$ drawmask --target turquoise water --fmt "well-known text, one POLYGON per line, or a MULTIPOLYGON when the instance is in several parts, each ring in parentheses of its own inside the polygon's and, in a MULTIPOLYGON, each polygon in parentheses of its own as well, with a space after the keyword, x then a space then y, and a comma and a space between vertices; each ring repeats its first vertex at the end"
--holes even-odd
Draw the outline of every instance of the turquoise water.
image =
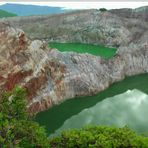
POLYGON ((140 75, 129 77, 124 80, 120 82, 118 82, 112 85, 107 89, 94 96, 84 97, 68 100, 46 111, 40 113, 36 115, 35 120, 41 125, 46 127, 48 134, 52 134, 53 133, 63 125, 65 121, 75 115, 79 114, 82 110, 92 107, 106 98, 112 97, 116 95, 121 94, 127 91, 128 90, 137 89, 142 91, 147 94, 148 94, 148 74, 144 74, 140 75))

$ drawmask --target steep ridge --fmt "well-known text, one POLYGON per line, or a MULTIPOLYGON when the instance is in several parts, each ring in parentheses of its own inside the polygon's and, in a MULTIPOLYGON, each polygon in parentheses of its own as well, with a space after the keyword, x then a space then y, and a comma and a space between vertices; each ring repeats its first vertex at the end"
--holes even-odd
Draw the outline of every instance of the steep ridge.
POLYGON ((20 29, 16 29, 5 23, 0 23, 0 86, 1 90, 5 89, 10 91, 16 84, 24 87, 27 89, 28 101, 28 108, 31 113, 36 113, 51 107, 56 104, 60 103, 66 99, 73 98, 77 96, 86 96, 95 94, 107 88, 111 84, 117 81, 123 80, 125 76, 129 76, 148 72, 148 47, 144 44, 133 44, 132 46, 128 46, 120 47, 116 55, 111 59, 107 60, 100 57, 95 56, 87 54, 80 54, 69 52, 62 53, 55 49, 49 49, 46 43, 42 41, 36 40, 30 41, 26 36, 24 32, 20 29))

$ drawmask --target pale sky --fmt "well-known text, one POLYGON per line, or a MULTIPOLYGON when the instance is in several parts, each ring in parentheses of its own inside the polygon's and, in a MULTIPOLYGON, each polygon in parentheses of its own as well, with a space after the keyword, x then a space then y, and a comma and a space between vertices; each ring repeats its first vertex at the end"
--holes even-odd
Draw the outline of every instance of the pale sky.
POLYGON ((5 2, 0 2, 0 5, 7 3, 11 3, 26 4, 38 5, 45 6, 56 6, 63 7, 67 9, 88 9, 95 8, 93 9, 105 8, 109 9, 122 8, 135 8, 143 6, 148 6, 148 1, 146 2, 139 2, 141 1, 134 2, 136 1, 132 2, 133 1, 129 2, 130 1, 126 2, 122 2, 124 1, 120 2, 115 1, 101 2, 103 1, 99 2, 95 1, 94 3, 94 1, 90 2, 86 1, 85 0, 80 2, 76 1, 77 2, 71 1, 72 2, 65 1, 59 2, 61 1, 49 2, 21 2, 23 1, 19 2, 20 1, 12 2, 10 0, 10 2, 5 0, 5 2))

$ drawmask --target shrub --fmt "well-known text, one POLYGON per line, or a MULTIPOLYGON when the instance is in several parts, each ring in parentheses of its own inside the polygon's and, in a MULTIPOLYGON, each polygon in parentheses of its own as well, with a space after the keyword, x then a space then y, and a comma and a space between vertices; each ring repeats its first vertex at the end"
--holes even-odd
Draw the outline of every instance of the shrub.
POLYGON ((108 10, 105 8, 100 8, 99 11, 104 12, 108 10))
POLYGON ((129 127, 118 128, 103 126, 88 126, 90 127, 86 127, 79 130, 74 129, 72 130, 62 132, 58 137, 54 137, 51 139, 50 140, 50 144, 52 148, 58 148, 56 147, 63 148, 75 148, 73 147, 82 148, 99 148, 97 147, 104 148, 110 148, 115 147, 119 148, 138 147, 148 147, 148 138, 138 135, 133 131, 128 128, 129 127))

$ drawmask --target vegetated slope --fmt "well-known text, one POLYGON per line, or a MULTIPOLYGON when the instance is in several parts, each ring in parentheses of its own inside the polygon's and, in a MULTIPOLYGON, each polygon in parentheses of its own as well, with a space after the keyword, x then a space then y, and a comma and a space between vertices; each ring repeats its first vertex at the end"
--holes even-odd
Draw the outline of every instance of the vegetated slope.
POLYGON ((102 44, 115 46, 119 46, 121 44, 125 44, 130 41, 130 33, 127 29, 127 28, 123 26, 123 21, 118 17, 108 12, 100 12, 97 10, 82 10, 84 11, 70 12, 72 13, 61 14, 49 16, 40 16, 26 17, 6 20, 8 22, 13 26, 17 26, 24 30, 30 38, 35 39, 46 39, 47 41, 56 42, 77 42, 81 43, 102 44), (27 26, 26 24, 27 21, 27 26))
POLYGON ((99 45, 86 44, 78 43, 49 43, 49 47, 58 49, 59 50, 63 52, 66 51, 71 51, 79 53, 88 53, 94 55, 98 56, 97 55, 107 58, 110 58, 114 56, 115 54, 117 49, 115 48, 111 48, 99 45))
MULTIPOLYGON (((98 10, 81 10, 83 11, 78 11, 61 14, 45 16, 22 17, 24 18, 19 17, 14 19, 7 19, 5 20, 15 27, 17 26, 24 30, 31 39, 39 39, 46 40, 50 42, 60 42, 81 43, 98 44, 102 44, 115 47, 126 46, 133 46, 133 43, 142 44, 147 40, 148 31, 148 26, 146 21, 139 15, 135 17, 134 15, 130 18, 126 17, 126 15, 120 16, 118 14, 118 9, 115 14, 111 11, 102 12, 98 10)), ((148 17, 148 13, 144 13, 144 18, 148 17)), ((138 14, 134 10, 133 13, 138 14)))
POLYGON ((0 18, 9 17, 13 17, 18 15, 11 13, 10 13, 6 11, 0 9, 0 18))
POLYGON ((148 21, 148 6, 142 6, 144 7, 140 7, 135 9, 125 8, 127 9, 116 9, 110 10, 110 12, 115 14, 121 17, 132 18, 138 18, 145 21, 148 21))
POLYGON ((22 16, 37 15, 43 15, 52 14, 61 13, 65 11, 65 10, 62 9, 62 7, 53 7, 43 6, 31 5, 15 4, 8 4, 10 3, 2 5, 1 4, 0 9, 14 13, 18 15, 18 16, 22 16))

